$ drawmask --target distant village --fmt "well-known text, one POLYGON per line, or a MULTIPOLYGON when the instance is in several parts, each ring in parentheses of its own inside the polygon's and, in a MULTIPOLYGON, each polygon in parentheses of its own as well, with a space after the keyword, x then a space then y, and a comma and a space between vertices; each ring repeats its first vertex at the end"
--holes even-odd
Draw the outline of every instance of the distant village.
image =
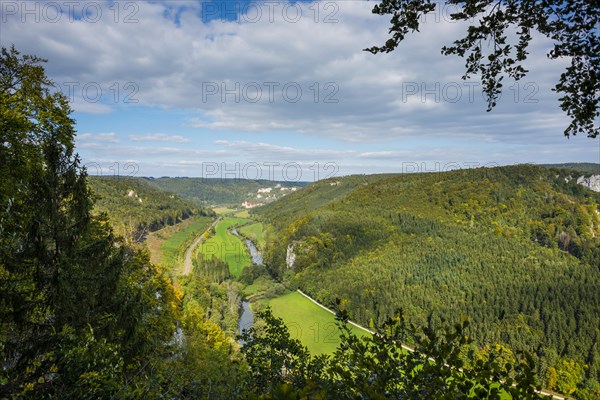
POLYGON ((248 192, 248 197, 252 199, 245 201, 241 204, 245 209, 250 209, 276 200, 288 194, 297 190, 297 187, 284 187, 280 184, 277 184, 273 187, 258 188, 256 193, 248 192))

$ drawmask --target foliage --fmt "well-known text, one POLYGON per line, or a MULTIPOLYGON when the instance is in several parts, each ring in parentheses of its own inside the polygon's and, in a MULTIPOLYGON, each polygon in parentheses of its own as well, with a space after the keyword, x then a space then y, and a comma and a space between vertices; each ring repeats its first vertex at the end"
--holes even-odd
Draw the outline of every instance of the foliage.
POLYGON ((206 278, 208 281, 213 282, 220 283, 230 278, 230 274, 229 267, 227 263, 214 256, 208 259, 202 255, 200 255, 193 260, 193 266, 194 272, 206 278))
POLYGON ((242 297, 242 290, 240 284, 229 280, 218 283, 209 281, 202 271, 195 267, 191 274, 179 277, 178 281, 184 293, 184 310, 186 310, 189 304, 193 303, 199 305, 200 314, 206 321, 210 322, 216 327, 223 331, 221 334, 225 337, 225 333, 230 338, 234 337, 237 333, 237 324, 242 297))
MULTIPOLYGON (((532 39, 532 32, 536 31, 552 40, 554 45, 547 56, 552 59, 570 57, 570 64, 561 75, 554 90, 563 95, 560 99, 561 108, 571 119, 571 123, 563 133, 567 136, 584 133, 593 139, 599 135, 600 129, 597 124, 600 113, 599 103, 600 83, 599 75, 600 67, 600 38, 597 31, 599 22, 600 8, 597 2, 585 0, 564 1, 560 0, 543 1, 533 0, 450 0, 443 3, 455 5, 458 11, 450 15, 452 21, 478 21, 469 26, 465 37, 442 49, 444 55, 456 55, 466 58, 466 72, 462 79, 468 79, 471 75, 480 73, 489 111, 495 106, 502 89, 502 81, 505 76, 518 80, 529 72, 522 66, 528 55, 528 46, 532 39)), ((391 16, 389 33, 393 35, 382 47, 375 46, 365 50, 375 53, 394 51, 409 32, 419 31, 421 17, 443 4, 429 0, 384 0, 374 6, 372 13, 391 16)))
POLYGON ((600 164, 592 163, 564 163, 562 164, 541 164, 540 166, 548 168, 554 168, 567 169, 573 171, 579 172, 585 176, 596 175, 600 175, 600 164))
POLYGON ((599 195, 577 184, 570 171, 522 165, 441 173, 388 176, 353 176, 318 182, 258 211, 257 217, 269 224, 267 242, 272 244, 265 253, 265 265, 276 277, 298 286, 325 305, 331 305, 336 297, 344 299, 352 319, 365 326, 380 324, 398 308, 404 308, 409 322, 419 326, 440 327, 442 317, 454 324, 466 315, 471 321, 467 331, 482 351, 486 344, 501 344, 511 349, 528 351, 536 361, 537 373, 546 380, 548 367, 557 367, 562 355, 589 367, 584 369, 585 379, 579 381, 577 395, 587 384, 598 380, 597 329, 600 277, 600 242, 599 195), (292 267, 285 262, 291 252, 295 257, 292 267))
POLYGON ((266 324, 263 331, 259 332, 253 327, 244 331, 241 337, 245 344, 241 349, 251 369, 251 377, 248 381, 249 390, 253 393, 263 394, 272 393, 279 389, 282 384, 289 383, 298 388, 302 387, 306 379, 306 371, 310 358, 310 352, 296 339, 291 339, 283 320, 274 317, 269 309, 258 314, 258 317, 264 320, 266 324))
POLYGON ((169 353, 168 342, 175 327, 177 308, 172 288, 148 261, 147 255, 129 247, 115 237, 104 217, 92 217, 92 197, 87 185, 86 174, 73 150, 74 131, 67 100, 62 94, 50 92, 52 84, 45 76, 40 58, 22 55, 16 50, 3 48, 0 60, 0 100, 2 117, 0 121, 0 172, 3 177, 0 186, 0 342, 2 362, 0 397, 91 397, 116 395, 130 378, 143 376, 143 366, 169 353))
MULTIPOLYGON (((15 49, 2 48, 0 63, 0 201, 0 380, 0 398, 75 398, 79 399, 114 398, 232 398, 242 386, 238 380, 244 376, 245 365, 232 351, 232 343, 218 325, 206 318, 194 303, 183 303, 180 294, 149 260, 146 252, 131 247, 114 235, 105 215, 93 215, 93 194, 88 187, 86 174, 73 150, 74 130, 67 101, 63 94, 51 92, 52 83, 47 79, 38 58, 21 54, 15 49)), ((229 315, 236 313, 239 306, 239 287, 230 285, 221 289, 230 298, 229 315)))
POLYGON ((357 338, 347 325, 347 315, 342 311, 338 313, 343 341, 332 356, 311 357, 305 348, 296 339, 292 339, 282 320, 274 317, 269 308, 258 315, 267 325, 262 329, 251 328, 241 336, 246 342, 242 349, 253 373, 249 379, 251 391, 261 393, 264 398, 290 398, 381 399, 387 398, 406 399, 428 399, 499 398, 534 399, 539 398, 531 358, 526 355, 507 363, 500 353, 489 353, 485 359, 475 359, 474 353, 467 350, 470 340, 464 333, 468 323, 458 324, 452 328, 446 326, 440 335, 430 328, 420 332, 405 322, 401 315, 387 320, 377 328, 377 335, 357 338), (414 352, 407 351, 400 345, 410 337, 416 344, 414 352))

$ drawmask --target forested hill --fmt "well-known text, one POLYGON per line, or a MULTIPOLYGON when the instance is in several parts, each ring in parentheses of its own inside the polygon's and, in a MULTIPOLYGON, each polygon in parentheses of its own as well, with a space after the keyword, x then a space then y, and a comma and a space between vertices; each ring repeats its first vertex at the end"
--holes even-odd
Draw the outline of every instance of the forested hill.
POLYGON ((574 171, 582 174, 586 176, 591 175, 600 175, 600 164, 596 163, 564 163, 562 164, 540 164, 540 166, 548 168, 555 168, 566 169, 574 171))
POLYGON ((298 188, 306 186, 307 182, 292 182, 264 180, 231 179, 209 178, 193 178, 183 177, 175 178, 164 177, 150 180, 157 187, 178 195, 184 199, 189 200, 199 205, 221 205, 225 204, 234 205, 239 205, 245 201, 256 203, 261 203, 279 198, 286 194, 291 193, 292 188, 298 188), (261 189, 267 189, 271 188, 270 192, 262 193, 257 192, 261 189))
POLYGON ((138 242, 149 232, 154 231, 168 225, 172 225, 192 215, 213 215, 212 210, 208 210, 181 198, 175 194, 161 190, 144 178, 90 176, 88 182, 97 199, 94 209, 95 212, 105 212, 109 217, 112 226, 119 234, 138 242))
POLYGON ((535 356, 545 386, 565 392, 585 384, 597 385, 600 369, 598 317, 600 313, 600 195, 576 183, 568 170, 522 165, 487 169, 475 169, 425 174, 354 176, 319 181, 300 191, 256 211, 259 217, 272 227, 268 241, 274 244, 264 258, 272 273, 290 284, 299 286, 325 304, 331 304, 340 297, 353 318, 366 325, 376 324, 399 308, 404 309, 409 320, 418 324, 437 326, 442 317, 456 323, 466 316, 471 320, 470 332, 485 353, 487 344, 499 343, 515 351, 526 350, 535 356), (570 373, 576 383, 565 384, 555 377, 570 373))

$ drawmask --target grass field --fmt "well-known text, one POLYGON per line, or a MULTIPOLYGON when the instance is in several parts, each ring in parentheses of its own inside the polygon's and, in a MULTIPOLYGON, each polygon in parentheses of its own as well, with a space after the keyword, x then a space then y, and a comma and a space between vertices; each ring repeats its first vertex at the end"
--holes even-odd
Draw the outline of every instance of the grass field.
POLYGON ((197 217, 194 221, 171 235, 161 244, 161 251, 163 256, 161 261, 163 265, 171 267, 179 267, 182 261, 180 263, 180 257, 185 253, 185 245, 195 237, 201 234, 210 226, 212 219, 208 217, 197 217))
POLYGON ((259 248, 263 248, 265 240, 264 236, 263 227, 263 223, 256 223, 252 224, 246 225, 237 230, 243 235, 251 239, 254 244, 259 248))
MULTIPOLYGON (((338 329, 336 325, 335 316, 312 302, 308 299, 297 292, 292 292, 280 297, 270 299, 268 303, 270 305, 275 316, 283 319, 290 333, 291 337, 299 339, 310 351, 312 355, 321 354, 332 354, 340 343, 338 329)), ((352 332, 358 336, 370 335, 368 333, 352 326, 352 332)))
POLYGON ((229 228, 239 225, 250 222, 250 220, 242 218, 235 218, 225 217, 215 228, 215 234, 205 241, 200 248, 200 252, 207 258, 214 256, 226 262, 229 266, 230 273, 235 277, 239 276, 244 268, 251 264, 251 259, 246 249, 246 245, 236 236, 229 232, 229 228))
POLYGON ((214 207, 213 210, 216 213, 221 216, 233 214, 233 213, 237 210, 226 207, 214 207))
POLYGON ((244 218, 249 218, 249 211, 247 210, 243 210, 234 214, 235 217, 244 218))
POLYGON ((180 230, 186 228, 195 221, 195 218, 189 218, 175 225, 165 227, 157 231, 150 233, 146 238, 145 243, 150 253, 150 258, 151 262, 158 265, 163 263, 163 259, 162 244, 174 234, 180 230))

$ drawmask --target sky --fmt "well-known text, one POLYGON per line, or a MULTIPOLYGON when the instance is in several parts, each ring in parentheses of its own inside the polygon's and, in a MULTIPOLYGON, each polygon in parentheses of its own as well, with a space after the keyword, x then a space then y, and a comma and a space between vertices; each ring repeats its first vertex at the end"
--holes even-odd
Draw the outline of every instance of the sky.
POLYGON ((362 49, 386 43, 390 17, 371 14, 374 1, 318 1, 314 2, 260 1, 20 1, 0 0, 0 44, 47 59, 47 74, 70 100, 77 129, 76 149, 91 174, 139 176, 182 176, 309 181, 352 174, 402 172, 423 172, 524 163, 600 162, 600 140, 580 136, 565 138, 563 132, 570 122, 559 107, 558 96, 552 89, 569 60, 549 60, 546 55, 553 43, 535 34, 525 66, 530 71, 521 81, 504 80, 504 91, 498 105, 488 113, 478 75, 462 81, 465 60, 455 56, 442 56, 441 48, 464 35, 467 25, 450 20, 453 6, 442 6, 422 18, 420 32, 409 35, 395 52, 373 55, 362 49))

